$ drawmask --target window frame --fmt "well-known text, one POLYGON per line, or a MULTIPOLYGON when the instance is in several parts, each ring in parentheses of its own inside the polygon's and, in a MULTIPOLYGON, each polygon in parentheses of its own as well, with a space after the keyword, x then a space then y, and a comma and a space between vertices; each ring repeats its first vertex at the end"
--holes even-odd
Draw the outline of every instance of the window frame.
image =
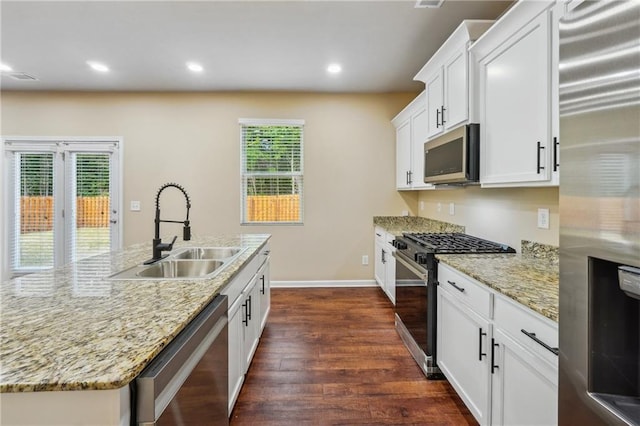
POLYGON ((240 208, 240 225, 258 226, 263 225, 270 225, 289 226, 304 225, 304 132, 305 120, 301 119, 259 119, 241 118, 238 120, 240 133, 240 208), (247 126, 270 126, 301 127, 300 142, 300 171, 286 173, 282 172, 276 173, 265 172, 255 173, 248 173, 245 169, 245 154, 244 133, 243 128, 247 126), (275 177, 294 177, 299 178, 301 190, 299 200, 299 221, 248 221, 247 218, 247 186, 245 183, 247 176, 275 177))

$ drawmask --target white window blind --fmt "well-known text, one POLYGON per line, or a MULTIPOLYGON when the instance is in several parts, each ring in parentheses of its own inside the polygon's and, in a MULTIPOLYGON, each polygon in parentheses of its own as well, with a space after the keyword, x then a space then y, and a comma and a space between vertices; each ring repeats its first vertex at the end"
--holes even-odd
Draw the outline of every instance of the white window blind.
POLYGON ((304 122, 300 120, 245 120, 240 120, 241 130, 242 216, 242 224, 262 223, 285 224, 299 224, 303 222, 303 130, 304 122))
POLYGON ((110 153, 80 153, 72 152, 66 166, 70 168, 68 174, 70 178, 66 180, 68 186, 66 191, 70 196, 68 201, 71 205, 70 211, 72 215, 69 228, 70 234, 66 240, 69 245, 67 251, 71 257, 71 261, 79 260, 97 254, 110 251, 110 222, 111 218, 110 209, 110 188, 111 180, 110 153))
POLYGON ((92 140, 20 139, 3 139, 5 151, 5 163, 9 172, 7 178, 7 201, 3 206, 8 225, 3 261, 11 276, 17 276, 53 267, 119 248, 121 228, 118 219, 118 212, 120 188, 119 169, 119 140, 92 140))
POLYGON ((54 263, 54 219, 55 203, 54 192, 55 188, 54 179, 54 154, 50 152, 23 152, 12 156, 9 169, 14 183, 13 188, 12 206, 7 218, 13 218, 12 225, 13 232, 9 232, 9 255, 14 268, 19 270, 23 269, 38 270, 52 267, 54 263))

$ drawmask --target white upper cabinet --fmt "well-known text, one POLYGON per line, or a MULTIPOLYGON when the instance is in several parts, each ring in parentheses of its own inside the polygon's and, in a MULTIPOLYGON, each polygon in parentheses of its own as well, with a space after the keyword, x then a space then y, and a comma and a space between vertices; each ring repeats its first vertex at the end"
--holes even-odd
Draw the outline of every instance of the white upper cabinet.
POLYGON ((477 79, 481 150, 481 172, 480 181, 483 186, 526 186, 557 185, 558 175, 555 163, 553 135, 556 120, 552 116, 552 84, 555 80, 552 76, 552 28, 552 1, 522 1, 517 3, 469 49, 478 67, 477 79))
POLYGON ((427 138, 431 139, 446 131, 453 129, 468 122, 476 120, 471 95, 472 74, 474 70, 473 65, 469 60, 468 49, 472 41, 476 39, 492 25, 493 21, 483 20, 465 20, 459 26, 413 79, 425 82, 426 98, 427 138))
POLYGON ((426 141, 427 125, 426 106, 426 97, 425 92, 422 92, 391 121, 396 128, 396 186, 398 190, 409 190, 428 189, 433 187, 433 185, 424 183, 424 144, 426 141))

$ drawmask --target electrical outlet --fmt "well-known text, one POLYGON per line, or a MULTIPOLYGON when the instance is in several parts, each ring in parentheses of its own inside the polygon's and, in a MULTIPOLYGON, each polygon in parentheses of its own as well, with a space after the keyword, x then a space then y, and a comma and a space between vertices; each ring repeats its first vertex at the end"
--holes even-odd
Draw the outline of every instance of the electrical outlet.
POLYGON ((420 201, 419 206, 420 210, 423 211, 425 207, 424 201, 420 201))
POLYGON ((369 264, 369 260, 368 255, 363 255, 362 258, 362 265, 367 265, 369 264))
POLYGON ((130 210, 133 211, 140 211, 141 209, 141 205, 140 201, 131 201, 130 204, 130 210))
POLYGON ((438 202, 440 203, 437 203, 437 212, 441 212, 442 208, 442 203, 438 202))
POLYGON ((449 215, 455 215, 455 204, 453 203, 449 203, 449 215))
POLYGON ((407 210, 402 210, 402 216, 409 216, 409 211, 407 210))
POLYGON ((550 221, 549 214, 549 209, 544 208, 540 208, 539 210, 538 208, 537 220, 537 224, 538 228, 543 229, 549 229, 550 226, 549 221, 550 221))

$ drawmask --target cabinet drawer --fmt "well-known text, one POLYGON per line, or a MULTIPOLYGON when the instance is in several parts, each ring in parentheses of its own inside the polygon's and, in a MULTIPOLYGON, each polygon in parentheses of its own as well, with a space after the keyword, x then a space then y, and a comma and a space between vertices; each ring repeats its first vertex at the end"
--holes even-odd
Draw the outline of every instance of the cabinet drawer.
POLYGON ((516 303, 501 295, 497 295, 494 302, 494 322, 495 326, 503 331, 519 344, 529 349, 534 353, 556 366, 558 362, 558 356, 551 351, 558 349, 558 327, 556 323, 540 315, 521 305, 516 303))
POLYGON ((382 229, 383 228, 375 227, 375 232, 374 237, 375 235, 375 241, 381 244, 384 244, 386 240, 386 236, 387 232, 382 229))
POLYGON ((441 263, 438 266, 438 272, 439 292, 442 288, 457 299, 464 302, 476 312, 486 318, 490 318, 492 293, 485 287, 466 276, 441 263))
POLYGON ((395 235, 391 233, 385 233, 385 241, 388 245, 392 246, 392 244, 395 239, 395 235))

